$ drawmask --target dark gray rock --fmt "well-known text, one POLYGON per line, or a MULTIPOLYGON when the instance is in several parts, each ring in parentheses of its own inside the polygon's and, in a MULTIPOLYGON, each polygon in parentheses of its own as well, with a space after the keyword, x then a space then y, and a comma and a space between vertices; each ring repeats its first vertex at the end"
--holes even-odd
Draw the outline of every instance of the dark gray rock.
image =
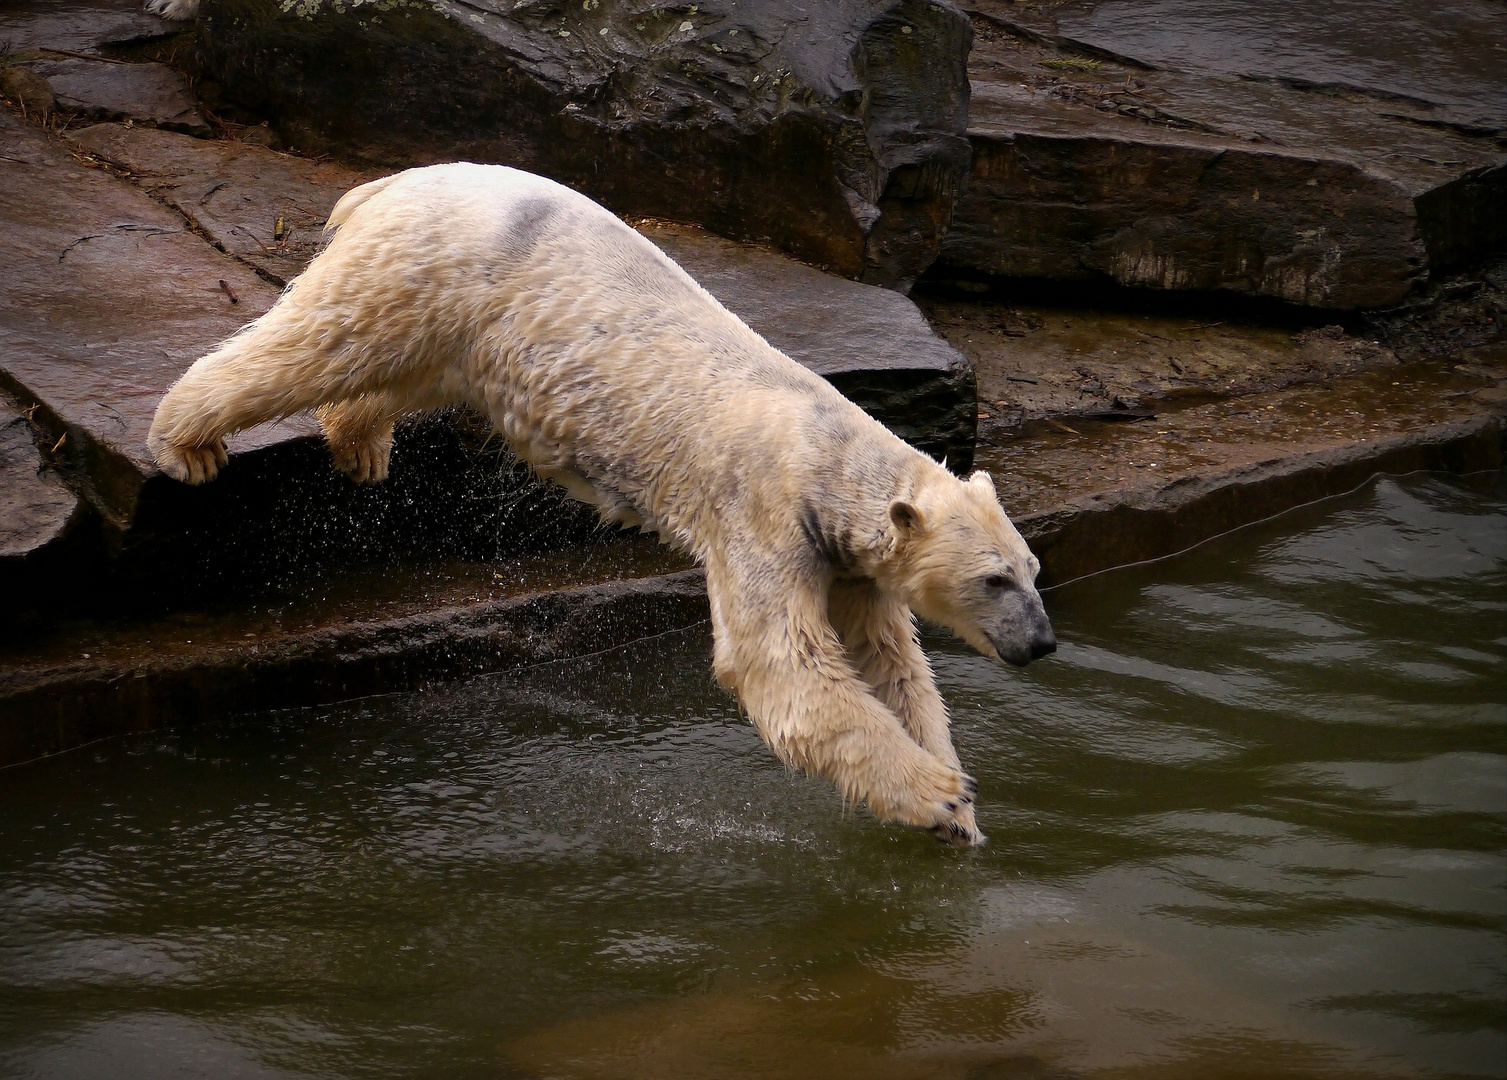
POLYGON ((871 283, 904 287, 934 259, 970 157, 966 138, 968 21, 944 0, 828 0, 824 2, 707 0, 698 4, 472 0, 403 0, 367 5, 308 0, 292 5, 266 0, 205 0, 200 23, 205 73, 230 103, 273 119, 292 144, 308 150, 337 149, 387 163, 406 164, 461 157, 516 165, 570 182, 620 212, 693 222, 736 239, 766 239, 810 262, 871 283))
POLYGON ((41 549, 63 535, 80 509, 80 500, 45 464, 32 436, 32 430, 23 412, 15 404, 0 396, 0 562, 25 556, 41 549))
MULTIPOLYGON (((144 442, 157 401, 174 379, 213 344, 270 307, 278 292, 248 267, 212 249, 179 216, 127 182, 80 164, 64 147, 6 112, 0 112, 0 139, 7 151, 0 159, 0 227, 7 240, 6 271, 0 281, 0 385, 27 406, 38 405, 33 418, 57 445, 50 464, 78 479, 76 486, 107 520, 123 528, 131 521, 143 481, 156 471, 144 442), (240 301, 233 305, 219 284, 224 279, 240 301)), ((246 449, 287 438, 287 432, 263 428, 243 436, 246 449)))
POLYGON ((159 63, 126 63, 70 57, 33 62, 30 66, 49 83, 59 109, 93 120, 127 119, 165 129, 207 136, 211 131, 182 75, 159 63))
MULTIPOLYGON (((1067 4, 1044 14, 993 0, 979 0, 969 135, 974 147, 973 170, 943 248, 946 266, 1000 275, 1090 281, 1164 289, 1225 290, 1327 308, 1372 308, 1395 303, 1432 274, 1507 244, 1507 126, 1484 102, 1430 101, 1380 86, 1329 84, 1242 66, 1257 57, 1226 27, 1222 54, 1207 41, 1201 52, 1178 35, 1200 29, 1200 8, 1162 0, 1160 25, 1120 4, 1067 4), (1108 10, 1120 12, 1120 28, 1111 31, 1108 10)), ((1303 54, 1299 39, 1283 55, 1303 54)), ((1236 4, 1202 12, 1212 18, 1236 4)))

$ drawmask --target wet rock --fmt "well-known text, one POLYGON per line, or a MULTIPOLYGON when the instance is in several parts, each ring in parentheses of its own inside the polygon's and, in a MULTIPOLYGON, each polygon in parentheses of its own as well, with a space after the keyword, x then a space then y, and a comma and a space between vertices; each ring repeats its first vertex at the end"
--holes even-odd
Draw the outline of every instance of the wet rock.
MULTIPOLYGON (((1026 421, 1050 417, 1068 419, 1105 413, 1134 414, 1219 395, 1238 397, 1393 367, 1398 355, 1372 338, 1352 335, 1339 326, 1308 328, 1260 324, 1224 313, 1194 315, 1101 307, 1013 303, 928 287, 916 290, 916 300, 934 327, 974 365, 981 411, 993 413, 1019 408, 1026 421)), ((1013 436, 1008 425, 980 422, 980 442, 1013 436)))
POLYGON ((273 120, 294 145, 311 150, 337 149, 396 165, 459 158, 514 164, 572 183, 620 212, 698 223, 724 236, 763 240, 852 278, 903 288, 934 259, 969 159, 966 138, 968 21, 942 0, 768 0, 759 4, 717 0, 688 5, 577 4, 556 0, 519 4, 426 0, 367 5, 312 1, 294 6, 257 0, 205 0, 200 23, 204 69, 230 103, 273 120))
POLYGON ((23 412, 11 402, 0 396, 0 562, 19 558, 41 549, 63 535, 81 509, 80 500, 45 463, 33 440, 31 428, 23 412))
POLYGON ((260 145, 236 141, 203 141, 164 131, 103 124, 66 134, 75 145, 125 170, 152 193, 174 207, 223 250, 251 264, 281 285, 298 275, 316 253, 329 212, 346 191, 381 174, 274 152, 260 145))
POLYGON ((139 0, 8 0, 0 9, 0 41, 10 53, 24 55, 41 50, 96 51, 107 45, 160 38, 186 29, 188 24, 167 21, 147 14, 139 0))
POLYGON ((551 578, 513 585, 510 565, 505 575, 475 564, 463 568, 470 580, 436 582, 426 573, 368 572, 351 581, 321 579, 313 603, 294 601, 276 607, 160 614, 125 626, 116 621, 43 626, 10 649, 0 667, 0 767, 130 731, 224 717, 227 713, 328 702, 587 654, 703 624, 708 614, 702 574, 665 555, 630 567, 608 553, 600 560, 576 552, 555 561, 551 578), (338 595, 343 586, 364 586, 364 596, 338 595))
MULTIPOLYGON (((57 445, 51 464, 79 478, 79 487, 106 519, 122 527, 131 520, 143 481, 156 471, 144 445, 155 403, 167 386, 208 347, 269 307, 278 292, 248 268, 205 244, 180 217, 125 181, 83 165, 40 130, 0 112, 0 138, 7 150, 0 158, 0 226, 7 240, 7 265, 0 293, 0 383, 27 406, 39 405, 34 419, 57 445), (240 304, 232 304, 218 284, 223 278, 239 294, 240 304)), ((277 432, 249 432, 245 446, 264 445, 280 437, 277 432)))
POLYGON ((730 309, 777 348, 824 377, 903 438, 962 472, 969 468, 973 457, 975 394, 972 366, 950 345, 935 334, 913 302, 895 292, 834 277, 760 246, 729 241, 687 226, 645 222, 639 229, 730 309))
POLYGON ((55 110, 56 102, 52 88, 48 81, 30 68, 22 65, 11 65, 0 70, 0 94, 20 107, 24 115, 40 117, 45 120, 55 110))
POLYGON ((211 130, 181 75, 160 63, 123 63, 73 57, 63 59, 37 61, 30 66, 49 83, 60 109, 94 120, 128 119, 166 129, 207 136, 211 130))
POLYGON ((1172 43, 1196 10, 1169 2, 1160 28, 1146 33, 1144 11, 1120 16, 1143 31, 1076 37, 1083 5, 1025 9, 995 0, 978 0, 969 135, 975 152, 968 186, 944 245, 944 264, 991 274, 1182 290, 1226 290, 1316 307, 1373 308, 1398 302, 1429 275, 1507 243, 1507 223, 1497 209, 1507 198, 1507 131, 1498 112, 1473 111, 1466 120, 1453 106, 1367 86, 1339 86, 1246 71, 1197 56, 1169 56, 1146 43, 1172 43))

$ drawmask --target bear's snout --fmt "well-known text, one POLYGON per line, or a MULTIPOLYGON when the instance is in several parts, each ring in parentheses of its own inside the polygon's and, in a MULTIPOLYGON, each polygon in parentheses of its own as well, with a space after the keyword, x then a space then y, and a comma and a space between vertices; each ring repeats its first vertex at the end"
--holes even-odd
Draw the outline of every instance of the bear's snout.
POLYGON ((1056 651, 1057 647, 1057 642, 1054 631, 1050 624, 1044 622, 1035 632, 1031 646, 1031 656, 1032 660, 1039 659, 1056 651))
POLYGON ((1056 651, 1057 641, 1053 627, 1038 598, 1019 599, 993 627, 984 630, 999 659, 1019 668, 1056 651))

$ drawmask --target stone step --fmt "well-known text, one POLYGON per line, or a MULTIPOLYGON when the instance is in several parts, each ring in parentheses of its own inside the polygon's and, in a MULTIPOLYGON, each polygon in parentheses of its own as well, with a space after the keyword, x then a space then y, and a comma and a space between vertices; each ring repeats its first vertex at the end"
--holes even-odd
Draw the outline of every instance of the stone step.
MULTIPOLYGON (((936 270, 1180 290, 1225 290, 1326 309, 1374 308, 1396 303, 1430 276, 1507 245, 1507 109, 1412 97, 1384 87, 1327 84, 1249 67, 1259 58, 1226 41, 1232 60, 1178 50, 1179 33, 1198 20, 1197 6, 1168 3, 1155 33, 1139 13, 1125 12, 1126 31, 1096 7, 1091 20, 1080 5, 1035 9, 996 0, 976 0, 969 134, 974 154, 966 192, 960 200, 936 270)), ((1414 72, 1449 90, 1450 72, 1414 72)), ((1507 102, 1507 82, 1499 66, 1496 81, 1507 102)))

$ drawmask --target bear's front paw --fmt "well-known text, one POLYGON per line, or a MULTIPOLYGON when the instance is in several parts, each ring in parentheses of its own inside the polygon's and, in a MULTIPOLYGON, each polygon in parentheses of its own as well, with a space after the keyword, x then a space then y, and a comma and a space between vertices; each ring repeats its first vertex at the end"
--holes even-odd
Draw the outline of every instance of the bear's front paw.
POLYGON ((220 468, 228 462, 228 456, 223 439, 216 439, 211 445, 187 447, 177 446, 165 446, 157 449, 155 454, 156 462, 165 474, 177 480, 193 485, 205 483, 215 478, 220 468))
POLYGON ((956 846, 974 846, 983 844, 987 838, 978 830, 975 818, 974 801, 977 791, 976 780, 957 769, 943 765, 923 782, 917 823, 929 831, 940 840, 956 846))
POLYGON ((940 840, 955 846, 965 847, 981 845, 986 842, 986 837, 979 830, 975 821, 974 808, 971 802, 964 804, 958 804, 955 810, 948 811, 952 815, 949 819, 932 826, 929 831, 940 840))

